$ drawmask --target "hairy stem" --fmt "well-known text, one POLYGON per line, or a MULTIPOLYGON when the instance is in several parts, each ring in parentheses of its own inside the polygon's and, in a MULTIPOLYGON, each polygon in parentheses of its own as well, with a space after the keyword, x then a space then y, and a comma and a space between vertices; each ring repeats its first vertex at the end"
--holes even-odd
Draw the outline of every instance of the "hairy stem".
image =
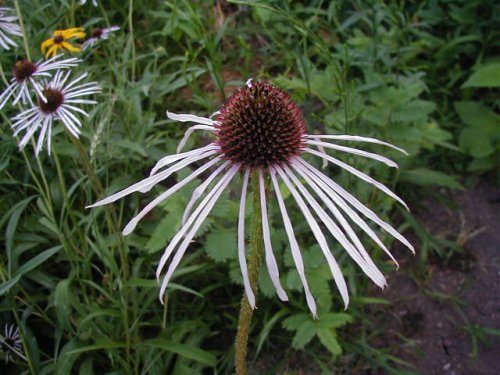
MULTIPOLYGON (((258 280, 264 251, 264 247, 262 227, 262 212, 260 204, 259 181, 258 171, 255 171, 252 176, 253 192, 253 225, 251 241, 251 254, 248 263, 248 270, 251 287, 256 297, 258 293, 258 280)), ((237 375, 246 375, 247 371, 246 360, 248 348, 248 340, 253 310, 249 303, 245 294, 242 298, 238 325, 238 329, 235 342, 235 366, 237 375)))

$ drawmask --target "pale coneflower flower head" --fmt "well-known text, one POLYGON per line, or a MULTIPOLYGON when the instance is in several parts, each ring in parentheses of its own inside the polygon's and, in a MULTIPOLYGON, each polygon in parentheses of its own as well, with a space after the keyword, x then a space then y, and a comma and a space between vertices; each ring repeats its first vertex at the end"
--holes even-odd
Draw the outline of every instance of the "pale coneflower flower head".
POLYGON ((5 363, 8 363, 12 359, 14 354, 24 358, 19 333, 19 328, 13 325, 5 325, 3 338, 0 339, 0 351, 5 357, 5 363))
POLYGON ((11 82, 0 96, 0 109, 2 109, 11 97, 14 97, 12 104, 15 105, 20 102, 25 105, 29 103, 33 106, 33 102, 31 98, 32 94, 30 87, 34 90, 34 92, 41 100, 46 101, 45 97, 43 96, 41 83, 36 80, 42 77, 51 77, 51 71, 60 69, 64 69, 76 66, 81 60, 73 58, 62 60, 57 59, 62 55, 58 55, 46 61, 41 60, 36 63, 25 59, 19 61, 14 65, 11 82))
POLYGON ((15 137, 21 132, 25 132, 19 144, 19 148, 22 150, 38 130, 40 132, 36 144, 35 153, 37 156, 43 147, 44 140, 46 140, 49 156, 51 151, 51 143, 52 127, 55 121, 61 122, 72 136, 78 138, 82 124, 81 120, 78 118, 77 113, 82 115, 88 117, 88 113, 83 110, 79 106, 83 104, 97 104, 95 100, 84 99, 84 97, 101 92, 101 89, 96 82, 79 83, 89 75, 86 73, 69 82, 69 78, 71 70, 66 71, 58 70, 50 82, 46 83, 43 87, 42 94, 45 100, 39 97, 36 104, 29 109, 19 114, 12 119, 12 126, 15 137))
MULTIPOLYGON (((83 5, 87 3, 87 0, 80 0, 80 4, 83 5)), ((92 4, 95 6, 99 5, 97 4, 97 0, 92 0, 92 4)))
POLYGON ((278 264, 274 255, 267 211, 266 178, 270 180, 290 245, 290 251, 303 286, 308 306, 313 316, 317 317, 317 308, 306 278, 304 263, 280 186, 287 187, 309 226, 326 260, 346 308, 349 300, 347 285, 325 236, 327 232, 332 236, 375 284, 383 288, 386 284, 386 280, 369 255, 354 229, 352 223, 366 234, 397 264, 389 251, 374 231, 360 216, 366 217, 414 251, 412 246, 404 237, 351 194, 305 159, 305 155, 325 159, 331 164, 346 170, 397 200, 406 207, 403 201, 385 186, 359 170, 326 153, 325 148, 339 153, 354 154, 378 161, 395 168, 397 164, 384 156, 335 143, 340 141, 373 143, 390 147, 405 153, 401 148, 373 138, 347 135, 309 135, 306 130, 306 123, 299 108, 289 95, 271 83, 248 80, 245 86, 236 91, 218 111, 208 118, 189 114, 177 114, 166 111, 168 118, 177 121, 195 123, 187 131, 179 146, 178 153, 194 130, 209 131, 215 138, 213 142, 203 147, 190 151, 167 156, 158 161, 147 178, 89 207, 105 205, 134 192, 147 192, 156 184, 189 165, 203 163, 189 175, 172 186, 146 206, 128 223, 123 231, 125 235, 131 233, 142 218, 155 207, 191 181, 206 171, 211 172, 194 191, 183 217, 183 225, 169 244, 160 260, 156 273, 159 280, 163 274, 168 260, 171 260, 162 281, 160 292, 161 300, 169 282, 194 236, 223 192, 239 172, 242 176, 242 185, 238 229, 238 255, 246 295, 251 306, 255 308, 255 295, 250 286, 245 253, 245 216, 247 192, 251 172, 257 172, 259 184, 266 267, 279 298, 284 301, 289 299, 280 281, 278 264), (193 211, 195 204, 208 189, 208 193, 193 211), (215 186, 208 188, 213 181, 215 186))
POLYGON ((120 27, 116 26, 112 26, 108 28, 97 28, 92 31, 91 35, 82 45, 82 50, 87 50, 88 48, 93 46, 100 41, 108 39, 110 35, 116 31, 120 30, 120 27))
POLYGON ((17 47, 17 43, 13 41, 9 35, 22 36, 22 32, 20 27, 17 23, 17 17, 13 16, 9 16, 6 14, 13 12, 13 10, 9 8, 5 7, 0 7, 0 46, 4 49, 8 50, 12 47, 17 47))

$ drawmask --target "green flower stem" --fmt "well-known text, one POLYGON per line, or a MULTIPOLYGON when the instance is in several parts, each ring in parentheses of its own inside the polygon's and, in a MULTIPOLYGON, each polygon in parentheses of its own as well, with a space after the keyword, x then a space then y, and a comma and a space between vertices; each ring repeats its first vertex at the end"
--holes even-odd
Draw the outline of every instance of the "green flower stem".
MULTIPOLYGON (((248 271, 251 287, 256 297, 258 293, 258 282, 262 260, 264 252, 264 246, 262 226, 262 212, 260 203, 259 182, 258 172, 254 172, 252 177, 253 191, 253 227, 251 241, 251 254, 248 263, 248 271)), ((253 314, 253 310, 249 303, 245 294, 242 298, 238 325, 238 329, 235 342, 235 366, 237 375, 246 375, 247 371, 246 360, 248 348, 248 340, 251 322, 253 314)))
POLYGON ((20 7, 19 2, 20 1, 16 0, 14 2, 17 15, 20 27, 22 31, 23 36, 23 40, 26 56, 27 59, 31 61, 31 59, 29 45, 26 34, 26 29, 25 31, 24 23, 20 7))

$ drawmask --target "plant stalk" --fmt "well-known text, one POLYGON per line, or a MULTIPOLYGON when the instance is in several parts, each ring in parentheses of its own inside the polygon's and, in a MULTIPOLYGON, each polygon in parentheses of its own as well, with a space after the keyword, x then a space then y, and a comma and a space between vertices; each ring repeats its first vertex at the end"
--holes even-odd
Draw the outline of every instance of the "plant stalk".
MULTIPOLYGON (((252 175, 253 199, 253 225, 251 241, 251 254, 248 263, 248 270, 251 287, 256 297, 258 293, 258 282, 262 260, 264 252, 264 247, 262 223, 262 212, 260 203, 259 182, 259 176, 257 170, 252 175)), ((247 375, 247 368, 246 361, 248 349, 248 340, 253 312, 253 310, 249 303, 245 294, 242 296, 241 305, 236 338, 235 343, 235 366, 237 375, 247 375)))

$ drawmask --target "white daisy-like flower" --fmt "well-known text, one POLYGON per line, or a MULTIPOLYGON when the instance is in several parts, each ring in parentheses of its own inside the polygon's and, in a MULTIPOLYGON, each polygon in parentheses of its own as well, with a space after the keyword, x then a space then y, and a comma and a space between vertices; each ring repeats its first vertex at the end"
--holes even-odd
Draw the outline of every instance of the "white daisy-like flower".
POLYGON ((108 28, 97 28, 92 31, 91 36, 90 38, 85 41, 82 45, 82 50, 85 50, 92 46, 94 46, 99 41, 108 39, 110 35, 116 31, 120 30, 120 27, 116 26, 112 26, 108 28))
POLYGON ((287 93, 267 82, 249 82, 234 93, 222 107, 209 118, 188 114, 166 113, 169 119, 184 122, 194 122, 180 143, 178 151, 185 145, 187 139, 194 130, 205 130, 211 132, 215 138, 214 142, 194 150, 167 156, 158 161, 147 178, 90 206, 95 207, 111 203, 134 192, 145 192, 174 173, 194 163, 204 162, 188 176, 175 184, 143 208, 124 228, 123 234, 128 236, 145 215, 184 186, 208 170, 213 170, 194 191, 183 216, 183 224, 166 249, 158 265, 156 275, 159 280, 169 259, 170 264, 163 278, 160 290, 160 301, 172 276, 178 266, 191 241, 221 195, 238 173, 242 174, 242 190, 240 204, 238 231, 238 254, 246 295, 251 306, 255 308, 255 295, 250 285, 245 252, 245 206, 250 173, 257 172, 258 176, 262 214, 265 260, 270 277, 280 299, 286 301, 288 297, 280 281, 278 265, 273 252, 267 209, 267 198, 265 190, 265 180, 270 178, 290 244, 291 253, 303 286, 308 306, 313 315, 317 317, 317 307, 309 287, 301 253, 280 187, 280 183, 287 187, 309 226, 321 249, 346 307, 349 301, 347 285, 325 237, 325 231, 329 232, 374 283, 383 288, 386 284, 386 280, 373 261, 353 228, 352 222, 367 235, 397 264, 394 258, 375 232, 359 215, 365 216, 405 245, 414 252, 413 247, 404 237, 346 190, 318 169, 305 160, 304 155, 312 155, 344 169, 377 188, 406 206, 404 202, 384 185, 362 172, 321 150, 329 149, 341 153, 354 154, 381 162, 391 167, 398 167, 395 162, 381 155, 338 144, 333 141, 349 141, 373 143, 390 147, 405 153, 405 151, 391 144, 372 138, 347 135, 310 135, 306 133, 306 124, 300 110, 287 93), (195 204, 216 179, 216 184, 193 211, 195 204), (312 148, 321 146, 320 152, 312 148))
POLYGON ((51 71, 73 67, 78 65, 81 60, 75 58, 71 58, 58 61, 57 59, 63 55, 58 55, 46 61, 41 60, 36 63, 25 59, 17 62, 14 66, 13 71, 13 77, 10 83, 0 96, 0 109, 2 109, 11 97, 14 95, 13 106, 20 102, 25 105, 29 103, 33 106, 32 93, 30 90, 30 85, 33 89, 35 94, 42 100, 46 102, 42 92, 43 87, 41 83, 37 82, 37 78, 44 77, 51 77, 51 71))
POLYGON ((81 104, 96 104, 96 101, 82 98, 83 97, 101 92, 101 89, 97 83, 93 82, 78 84, 89 75, 85 73, 68 83, 67 82, 72 70, 65 71, 58 70, 50 82, 45 84, 41 92, 46 101, 39 97, 35 106, 19 114, 12 119, 12 126, 15 137, 24 130, 25 133, 19 144, 21 151, 38 130, 40 130, 35 150, 37 156, 42 149, 45 138, 49 155, 51 151, 51 139, 52 127, 55 120, 59 120, 74 137, 78 138, 80 133, 81 121, 76 115, 76 112, 88 117, 88 113, 77 106, 81 104))
POLYGON ((12 47, 17 47, 17 44, 7 35, 22 36, 22 31, 20 27, 17 23, 17 16, 7 16, 6 13, 10 13, 14 11, 10 8, 4 7, 0 7, 0 46, 4 49, 8 50, 12 47))
POLYGON ((24 359, 23 353, 20 336, 19 335, 19 328, 13 325, 4 325, 4 334, 3 338, 0 338, 0 351, 5 357, 5 363, 7 363, 13 358, 13 354, 16 354, 24 359))
MULTIPOLYGON (((87 0, 80 0, 80 4, 82 5, 86 4, 87 0)), ((95 6, 99 5, 97 4, 97 0, 92 0, 92 4, 95 6)))

